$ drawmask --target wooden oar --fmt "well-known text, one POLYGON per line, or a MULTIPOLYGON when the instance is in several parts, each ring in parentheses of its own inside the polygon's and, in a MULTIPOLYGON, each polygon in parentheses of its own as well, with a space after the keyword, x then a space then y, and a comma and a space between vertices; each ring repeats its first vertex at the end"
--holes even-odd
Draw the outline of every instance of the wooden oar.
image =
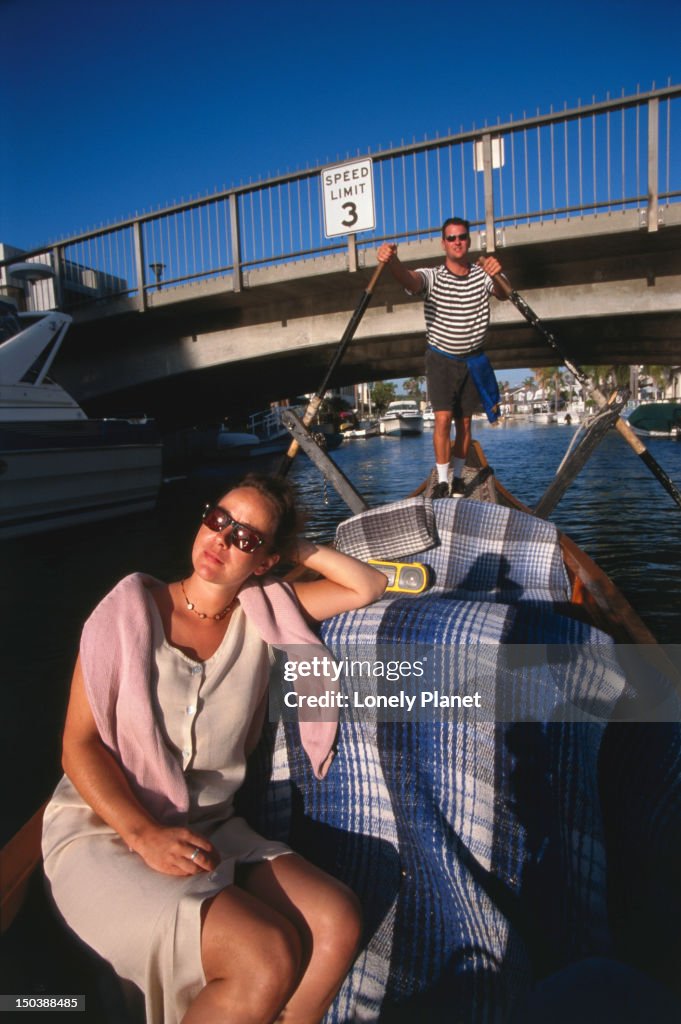
MULTIPOLYGON (((600 409, 609 405, 608 400, 580 367, 572 361, 553 335, 520 295, 515 291, 506 277, 502 273, 494 277, 509 299, 526 319, 541 335, 544 339, 558 354, 564 364, 581 385, 590 391, 600 409)), ((647 449, 626 420, 618 416, 613 425, 662 485, 679 507, 681 507, 681 493, 674 483, 647 449)))
MULTIPOLYGON (((324 377, 317 390, 310 400, 302 418, 302 424, 306 427, 310 425, 316 417, 332 376, 343 357, 344 353, 353 337, 369 303, 375 287, 386 264, 379 263, 361 297, 346 328, 324 377)), ((300 447, 297 441, 293 440, 283 458, 277 474, 281 476, 286 475, 300 447)))

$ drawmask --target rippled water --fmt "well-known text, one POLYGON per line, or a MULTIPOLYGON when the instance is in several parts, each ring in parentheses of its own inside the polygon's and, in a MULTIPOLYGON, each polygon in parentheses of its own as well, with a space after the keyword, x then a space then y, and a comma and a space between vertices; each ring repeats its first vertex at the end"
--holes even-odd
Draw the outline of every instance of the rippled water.
MULTIPOLYGON (((1 839, 10 834, 49 793, 59 773, 59 736, 82 622, 99 598, 122 576, 137 569, 170 580, 187 572, 187 554, 202 503, 226 487, 245 467, 223 467, 198 470, 189 481, 165 486, 156 510, 143 515, 0 543, 4 583, 0 604, 3 626, 2 668, 4 777, 19 780, 17 785, 8 788, 1 839)), ((606 570, 634 605, 661 642, 679 643, 681 612, 681 511, 617 433, 610 432, 551 517, 606 570)), ((575 427, 519 424, 492 428, 482 423, 475 428, 497 477, 519 498, 532 507, 545 490, 565 452, 575 427)), ((423 480, 432 465, 432 434, 403 439, 380 437, 346 442, 333 454, 336 462, 371 505, 405 496, 423 480)), ((308 534, 319 539, 328 540, 348 509, 330 488, 325 489, 315 468, 300 455, 290 472, 308 511, 308 534)), ((678 487, 681 483, 681 442, 651 439, 649 449, 678 487)))

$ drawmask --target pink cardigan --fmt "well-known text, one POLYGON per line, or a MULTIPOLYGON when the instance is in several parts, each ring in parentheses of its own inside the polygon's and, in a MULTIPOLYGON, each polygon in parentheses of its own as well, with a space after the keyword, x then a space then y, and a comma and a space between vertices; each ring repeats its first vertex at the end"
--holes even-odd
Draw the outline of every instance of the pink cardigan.
MULTIPOLYGON (((149 692, 152 651, 152 627, 145 589, 159 582, 151 577, 136 573, 123 578, 102 600, 85 623, 81 639, 80 655, 86 691, 101 739, 121 763, 134 790, 147 808, 161 820, 182 821, 188 809, 188 793, 181 766, 168 750, 153 712, 149 692)), ((256 626, 265 642, 286 651, 290 661, 329 654, 305 621, 291 587, 274 579, 263 581, 249 580, 239 592, 239 601, 246 615, 256 626)), ((337 731, 337 713, 324 708, 315 721, 299 721, 302 744, 309 757, 316 777, 321 780, 327 773, 334 755, 333 746, 337 731)), ((329 689, 332 684, 327 680, 314 680, 315 689, 329 689)))

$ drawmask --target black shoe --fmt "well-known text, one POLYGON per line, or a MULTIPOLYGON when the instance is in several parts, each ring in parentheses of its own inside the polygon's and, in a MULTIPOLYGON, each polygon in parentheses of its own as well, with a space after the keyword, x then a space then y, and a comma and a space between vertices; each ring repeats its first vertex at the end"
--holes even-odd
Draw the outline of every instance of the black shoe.
POLYGON ((454 477, 452 482, 451 491, 451 496, 456 498, 464 496, 465 491, 465 487, 463 479, 461 478, 454 477))
POLYGON ((438 499, 450 497, 450 491, 449 484, 445 481, 441 481, 435 485, 432 494, 432 499, 438 499))

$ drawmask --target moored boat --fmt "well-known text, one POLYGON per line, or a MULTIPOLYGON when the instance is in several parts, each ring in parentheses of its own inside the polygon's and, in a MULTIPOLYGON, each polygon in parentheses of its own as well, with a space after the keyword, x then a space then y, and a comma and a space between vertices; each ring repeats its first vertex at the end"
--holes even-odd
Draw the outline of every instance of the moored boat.
POLYGON ((358 426, 343 430, 343 437, 347 439, 365 439, 379 434, 379 423, 375 420, 363 420, 358 422, 358 426))
POLYGON ((216 449, 219 457, 227 459, 244 459, 254 457, 258 454, 260 446, 260 439, 255 433, 233 431, 224 426, 218 430, 216 440, 216 449))
POLYGON ((676 439, 681 438, 681 403, 668 402, 642 403, 631 412, 628 418, 629 423, 636 433, 640 436, 676 439))
POLYGON ((390 436, 413 436, 423 433, 423 418, 416 401, 401 399, 390 402, 386 411, 379 419, 381 433, 390 436))
POLYGON ((48 374, 71 322, 70 316, 55 312, 40 314, 17 314, 12 305, 2 302, 0 306, 0 431, 0 537, 11 538, 78 523, 91 522, 151 508, 155 504, 161 481, 161 441, 154 423, 146 419, 90 419, 71 396, 48 374))
POLYGON ((530 414, 529 414, 528 418, 530 422, 541 424, 556 423, 558 418, 556 413, 545 410, 541 410, 530 414))
MULTIPOLYGON (((251 449, 251 455, 256 456, 284 453, 291 443, 291 436, 284 424, 282 418, 283 414, 288 408, 301 415, 304 410, 299 406, 271 406, 270 408, 251 414, 248 419, 248 430, 257 437, 258 443, 251 449)), ((343 433, 331 423, 317 423, 314 427, 314 432, 323 435, 326 450, 333 450, 340 446, 343 440, 343 433)))

